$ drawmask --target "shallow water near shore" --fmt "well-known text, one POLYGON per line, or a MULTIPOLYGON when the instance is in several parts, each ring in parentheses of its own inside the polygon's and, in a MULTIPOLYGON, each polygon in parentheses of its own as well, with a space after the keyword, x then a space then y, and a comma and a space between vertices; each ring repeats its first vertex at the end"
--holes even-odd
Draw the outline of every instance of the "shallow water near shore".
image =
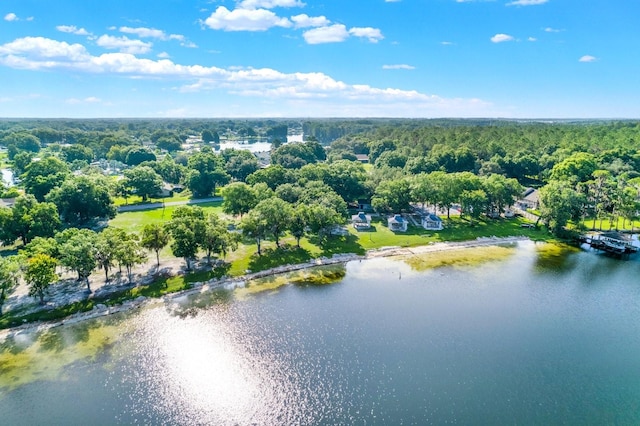
POLYGON ((274 279, 234 291, 220 290, 180 298, 134 311, 39 332, 22 332, 6 342, 0 350, 0 411, 6 424, 231 424, 532 424, 640 424, 640 287, 638 258, 622 261, 587 252, 523 241, 503 247, 479 247, 396 259, 378 258, 347 263, 344 277, 329 285, 285 285, 274 279))

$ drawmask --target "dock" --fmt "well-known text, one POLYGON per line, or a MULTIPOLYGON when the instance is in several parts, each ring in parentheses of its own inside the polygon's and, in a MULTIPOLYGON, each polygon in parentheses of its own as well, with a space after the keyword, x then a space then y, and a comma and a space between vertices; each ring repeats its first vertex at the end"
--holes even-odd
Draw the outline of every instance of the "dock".
POLYGON ((618 232, 609 231, 600 233, 584 235, 580 240, 583 243, 588 244, 591 248, 611 254, 620 256, 633 254, 638 252, 639 247, 634 245, 629 235, 618 232))

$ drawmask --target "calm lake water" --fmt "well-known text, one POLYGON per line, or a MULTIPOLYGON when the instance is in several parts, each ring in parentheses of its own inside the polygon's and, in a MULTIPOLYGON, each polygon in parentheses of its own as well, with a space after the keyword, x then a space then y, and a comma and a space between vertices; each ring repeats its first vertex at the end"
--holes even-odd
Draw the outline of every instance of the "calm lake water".
MULTIPOLYGON (((418 272, 401 260, 379 259, 347 263, 345 279, 325 287, 291 285, 256 293, 245 290, 213 292, 129 313, 54 329, 43 333, 22 333, 4 345, 0 358, 0 423, 13 425, 54 424, 210 424, 214 425, 453 424, 640 424, 640 262, 636 259, 621 261, 587 252, 549 250, 531 242, 521 242, 509 248, 501 257, 474 266, 440 267, 418 272)), ((464 250, 446 256, 465 258, 464 250)))

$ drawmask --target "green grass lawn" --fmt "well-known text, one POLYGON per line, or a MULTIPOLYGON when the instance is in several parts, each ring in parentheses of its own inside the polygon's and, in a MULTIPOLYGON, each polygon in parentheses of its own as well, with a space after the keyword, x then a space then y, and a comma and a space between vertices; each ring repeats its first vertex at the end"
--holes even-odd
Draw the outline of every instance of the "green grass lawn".
MULTIPOLYGON (((145 225, 151 223, 163 223, 170 220, 173 211, 180 206, 166 206, 168 207, 145 210, 119 213, 116 217, 109 222, 110 226, 121 228, 129 232, 141 232, 145 225)), ((214 212, 219 214, 223 214, 222 209, 222 201, 196 204, 203 209, 205 213, 214 212)))
POLYGON ((605 230, 603 231, 613 230, 618 229, 616 230, 635 231, 640 229, 640 221, 637 220, 632 222, 622 218, 618 218, 617 223, 607 218, 602 220, 598 219, 588 219, 583 222, 583 227, 588 230, 594 229, 597 230, 605 230))

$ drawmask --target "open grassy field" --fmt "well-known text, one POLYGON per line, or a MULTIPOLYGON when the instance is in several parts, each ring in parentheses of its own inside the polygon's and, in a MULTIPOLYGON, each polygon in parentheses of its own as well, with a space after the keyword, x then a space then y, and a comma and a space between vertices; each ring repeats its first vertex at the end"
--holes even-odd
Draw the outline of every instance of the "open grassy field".
MULTIPOLYGON (((141 232, 145 225, 149 223, 163 223, 171 219, 172 212, 179 206, 166 206, 168 207, 162 208, 120 213, 113 219, 109 223, 110 226, 121 228, 129 232, 141 232)), ((213 212, 223 214, 221 205, 221 201, 198 204, 206 213, 213 212)))

